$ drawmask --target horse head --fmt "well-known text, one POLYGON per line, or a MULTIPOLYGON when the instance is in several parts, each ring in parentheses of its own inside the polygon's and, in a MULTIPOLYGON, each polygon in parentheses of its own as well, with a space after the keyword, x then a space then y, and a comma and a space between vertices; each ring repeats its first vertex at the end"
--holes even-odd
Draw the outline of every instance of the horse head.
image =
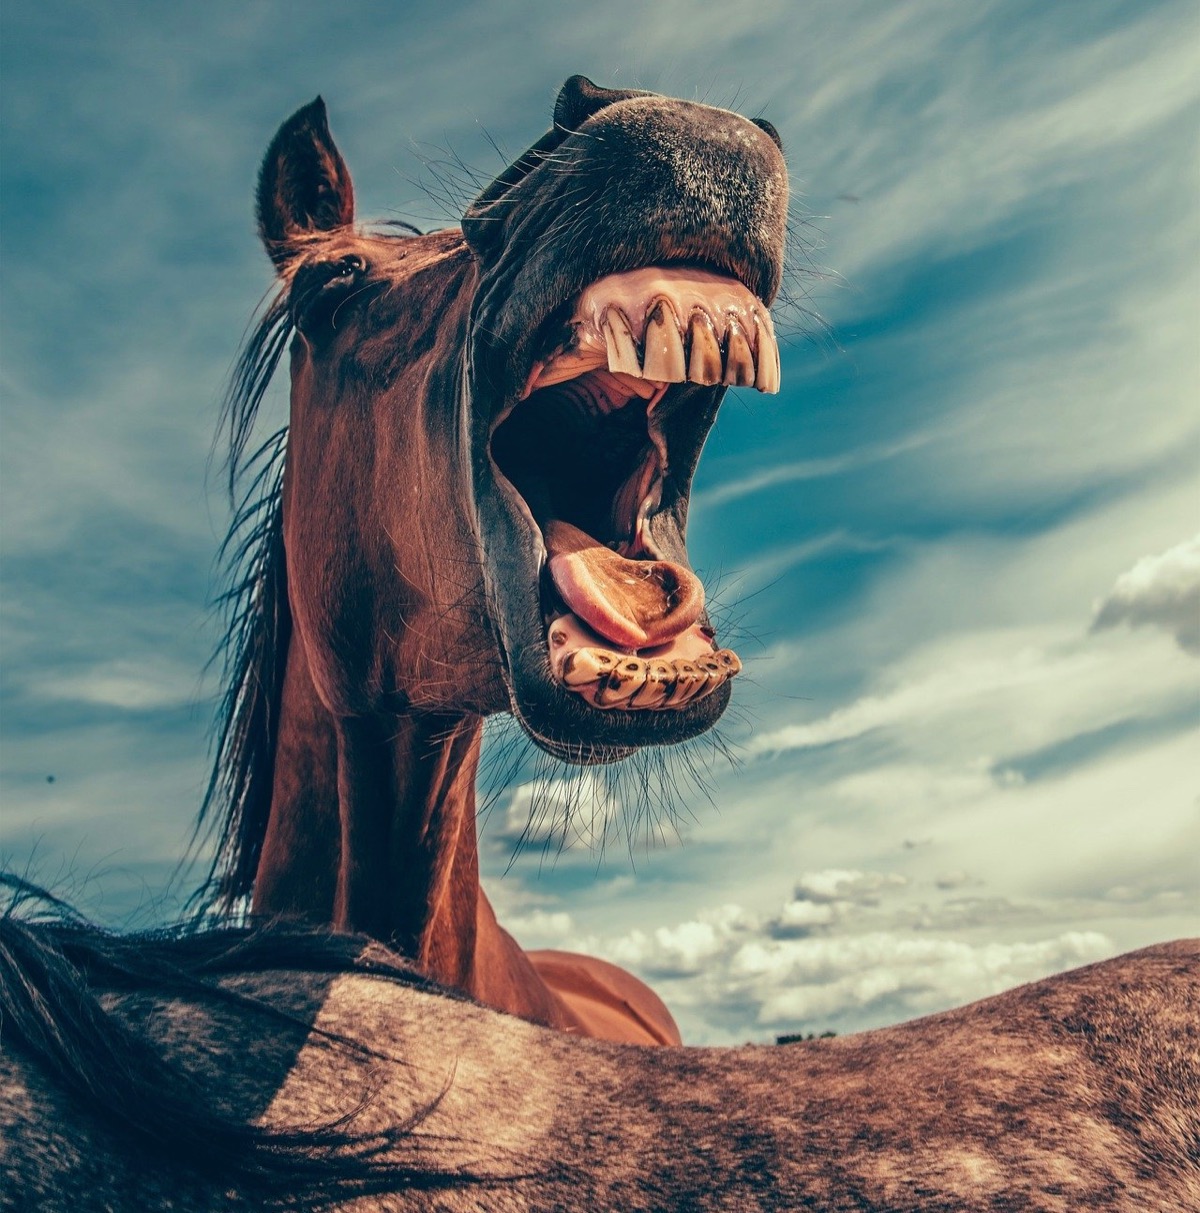
POLYGON ((780 286, 787 205, 786 170, 774 129, 723 110, 639 92, 604 90, 577 76, 563 86, 551 129, 480 194, 459 229, 425 235, 355 225, 353 185, 318 98, 287 121, 272 141, 259 177, 259 232, 278 273, 279 290, 242 356, 230 401, 235 469, 264 392, 291 338, 291 415, 234 526, 233 663, 207 808, 225 802, 214 878, 225 905, 252 891, 257 911, 297 914, 392 941, 439 979, 540 1022, 621 1039, 678 1040, 671 1017, 646 987, 610 965, 560 954, 525 954, 498 925, 479 886, 473 798, 483 716, 510 711, 543 750, 580 764, 614 761, 647 744, 679 742, 708 730, 725 709, 739 658, 718 642, 684 544, 690 486, 702 446, 729 385, 778 391, 779 358, 768 307, 780 286))
POLYGON ((283 509, 289 600, 321 700, 338 715, 402 711, 513 712, 536 743, 569 761, 606 761, 644 744, 676 742, 708 729, 724 710, 738 659, 717 644, 685 543, 689 489, 700 451, 728 385, 778 389, 778 357, 768 307, 780 285, 787 202, 786 170, 774 130, 723 110, 638 92, 601 89, 577 76, 561 90, 551 130, 493 182, 467 210, 462 230, 416 239, 355 231, 352 183, 317 100, 281 128, 264 163, 259 189, 260 231, 285 283, 297 337, 292 352, 292 414, 283 509))

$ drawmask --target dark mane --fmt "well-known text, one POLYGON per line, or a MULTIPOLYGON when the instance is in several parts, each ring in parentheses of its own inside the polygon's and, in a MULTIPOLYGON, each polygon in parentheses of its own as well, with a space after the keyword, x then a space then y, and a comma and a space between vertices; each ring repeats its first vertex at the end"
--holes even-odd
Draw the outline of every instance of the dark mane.
POLYGON ((265 1203, 304 1193, 316 1205, 384 1190, 444 1188, 472 1181, 470 1175, 441 1173, 425 1159, 412 1132, 437 1104, 421 1108, 407 1121, 380 1132, 355 1132, 355 1118, 371 1097, 368 1090, 348 1112, 326 1123, 267 1128, 230 1113, 224 1093, 167 1054, 130 1020, 115 1014, 101 995, 142 993, 199 1004, 222 1004, 316 1045, 375 1058, 375 1052, 360 1042, 321 1030, 305 1019, 219 983, 222 977, 278 969, 319 973, 365 973, 417 989, 456 997, 363 937, 280 923, 262 923, 197 931, 177 927, 117 936, 85 922, 66 904, 23 879, 0 872, 0 886, 11 893, 0 919, 0 1012, 5 1046, 27 1054, 56 1085, 101 1122, 186 1171, 244 1185, 265 1203))
POLYGON ((218 600, 225 631, 212 661, 222 667, 224 689, 213 726, 213 764, 192 843, 215 836, 215 848, 207 876, 193 902, 200 909, 230 915, 251 889, 266 828, 271 799, 279 705, 291 631, 282 527, 281 485, 286 452, 287 426, 278 429, 247 455, 259 408, 294 329, 286 290, 268 302, 238 356, 223 405, 220 427, 227 432, 228 489, 235 513, 218 557, 224 588, 218 600))

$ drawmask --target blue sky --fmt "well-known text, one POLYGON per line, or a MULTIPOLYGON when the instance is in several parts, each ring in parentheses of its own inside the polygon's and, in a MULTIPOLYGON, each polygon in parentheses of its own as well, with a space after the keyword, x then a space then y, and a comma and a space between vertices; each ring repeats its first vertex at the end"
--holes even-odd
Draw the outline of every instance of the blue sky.
POLYGON ((1200 18, 1194 3, 764 3, 753 6, 612 3, 570 13, 550 4, 369 4, 9 4, 4 5, 0 333, 3 653, 0 849, 111 923, 144 922, 171 911, 164 892, 202 794, 214 680, 201 672, 214 644, 212 560, 228 516, 210 456, 221 389, 242 331, 271 279, 250 218, 254 171, 277 123, 319 91, 355 178, 361 215, 451 225, 471 189, 449 153, 487 175, 543 132, 561 79, 580 70, 602 84, 647 87, 767 116, 784 137, 796 195, 791 289, 820 320, 786 312, 781 395, 730 394, 698 475, 689 540, 747 665, 723 731, 740 764, 710 763, 710 800, 681 784, 679 836, 627 846, 621 831, 638 806, 591 775, 571 790, 531 767, 493 794, 483 836, 488 891, 522 943, 594 949, 638 969, 666 996, 692 1042, 768 1039, 777 1031, 863 1028, 964 1001, 1047 972, 1197 929, 1200 844, 1196 749, 1200 657, 1200 224, 1197 209, 1200 18), (563 847, 510 858, 528 808, 570 798, 588 805, 563 847))

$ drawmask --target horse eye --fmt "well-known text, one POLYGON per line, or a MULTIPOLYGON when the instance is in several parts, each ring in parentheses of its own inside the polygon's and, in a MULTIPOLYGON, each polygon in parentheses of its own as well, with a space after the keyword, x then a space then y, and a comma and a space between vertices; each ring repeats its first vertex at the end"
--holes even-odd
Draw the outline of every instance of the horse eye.
POLYGON ((355 253, 338 259, 304 266, 298 273, 292 287, 291 306, 294 323, 305 336, 316 338, 331 327, 337 310, 353 296, 348 289, 356 286, 369 267, 364 258, 355 253))

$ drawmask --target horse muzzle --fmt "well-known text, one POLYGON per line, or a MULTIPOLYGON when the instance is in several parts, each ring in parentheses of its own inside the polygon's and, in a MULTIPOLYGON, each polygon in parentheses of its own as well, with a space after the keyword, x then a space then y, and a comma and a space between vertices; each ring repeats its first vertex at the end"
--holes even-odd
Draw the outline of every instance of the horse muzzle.
POLYGON ((724 709, 741 660, 718 642, 684 541, 692 474, 727 387, 778 392, 781 362, 768 305, 780 284, 787 173, 773 136, 735 114, 668 99, 585 90, 556 129, 485 191, 463 224, 480 265, 468 379, 476 439, 490 458, 476 461, 476 503, 491 602, 505 656, 513 708, 533 736, 555 752, 617 748, 681 740, 709 728, 724 709))
POLYGON ((688 267, 647 267, 604 277, 582 291, 547 349, 535 359, 515 404, 501 415, 492 433, 492 453, 501 489, 534 526, 543 642, 552 682, 579 706, 616 715, 664 715, 659 732, 693 731, 687 724, 742 669, 736 653, 719 645, 705 609, 704 588, 687 560, 683 525, 692 468, 725 388, 743 385, 772 394, 780 385, 778 349, 768 306, 733 278, 688 267))

